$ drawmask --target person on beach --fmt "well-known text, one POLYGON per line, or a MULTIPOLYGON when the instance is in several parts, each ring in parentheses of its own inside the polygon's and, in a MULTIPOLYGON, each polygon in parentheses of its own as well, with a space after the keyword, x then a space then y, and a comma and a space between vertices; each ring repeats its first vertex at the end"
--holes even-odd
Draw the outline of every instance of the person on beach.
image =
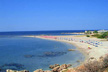
POLYGON ((91 48, 88 44, 88 49, 92 49, 91 48))

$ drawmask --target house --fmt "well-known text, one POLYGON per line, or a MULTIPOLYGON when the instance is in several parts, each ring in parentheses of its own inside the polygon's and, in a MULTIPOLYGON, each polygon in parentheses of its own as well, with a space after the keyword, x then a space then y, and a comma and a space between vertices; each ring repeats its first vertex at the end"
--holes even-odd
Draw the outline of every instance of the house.
POLYGON ((93 34, 93 31, 85 31, 85 34, 93 34))
POLYGON ((107 32, 108 32, 108 30, 99 30, 98 33, 107 32))

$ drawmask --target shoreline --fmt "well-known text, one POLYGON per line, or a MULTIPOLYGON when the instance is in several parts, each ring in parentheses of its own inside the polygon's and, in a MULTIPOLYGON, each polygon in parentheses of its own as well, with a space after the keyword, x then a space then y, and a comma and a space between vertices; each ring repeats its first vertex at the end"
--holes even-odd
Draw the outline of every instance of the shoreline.
MULTIPOLYGON (((83 72, 86 68, 85 63, 87 66, 88 62, 90 64, 92 61, 93 65, 96 65, 101 67, 101 66, 97 64, 101 63, 104 64, 104 61, 103 61, 105 57, 105 56, 108 57, 105 55, 108 55, 108 41, 102 40, 103 39, 94 38, 90 38, 83 35, 78 35, 80 36, 76 35, 69 35, 65 36, 25 36, 28 37, 40 38, 43 39, 52 40, 64 42, 74 45, 78 51, 80 51, 85 57, 84 62, 83 60, 81 64, 76 67, 71 67, 64 70, 64 69, 59 72, 63 72, 63 71, 68 70, 65 72, 80 72, 78 71, 83 70, 83 72), (99 63, 95 64, 95 61, 99 63)), ((91 63, 91 67, 88 68, 92 68, 93 70, 92 65, 91 63)), ((56 71, 58 72, 60 71, 56 71)))
MULTIPOLYGON (((61 42, 67 43, 72 45, 76 47, 76 50, 83 54, 83 55, 85 58, 83 62, 82 63, 84 63, 88 58, 89 60, 87 53, 76 44, 74 43, 69 43, 71 42, 57 40, 51 39, 42 38, 38 36, 39 37, 34 37, 37 38, 43 39, 56 41, 61 42)), ((76 67, 80 66, 81 64, 80 62, 80 65, 79 65, 76 67)))
MULTIPOLYGON (((76 47, 76 51, 77 50, 84 55, 85 59, 84 58, 84 63, 88 58, 88 56, 86 52, 82 49, 81 50, 81 46, 80 48, 77 44, 68 42, 67 41, 63 41, 51 39, 42 38, 40 39, 52 40, 62 42, 70 44, 76 47)), ((37 37, 35 38, 39 38, 41 37, 37 37)))
POLYGON ((51 40, 62 42, 70 44, 76 47, 76 51, 77 50, 84 55, 85 58, 83 62, 81 63, 79 63, 81 64, 77 66, 77 67, 81 65, 87 60, 89 59, 89 57, 84 49, 83 49, 75 43, 67 41, 58 40, 47 38, 43 38, 39 36, 23 36, 25 37, 29 37, 38 38, 42 39, 51 40))
POLYGON ((26 37, 31 37, 45 39, 49 40, 53 40, 57 41, 64 42, 71 44, 77 48, 77 50, 79 50, 85 57, 85 61, 91 57, 93 57, 98 60, 100 57, 106 54, 108 54, 107 51, 108 51, 107 47, 108 49, 108 44, 107 46, 108 42, 108 41, 105 41, 101 39, 94 38, 90 38, 86 37, 83 35, 68 35, 66 36, 52 36, 52 39, 49 35, 50 38, 46 38, 43 36, 23 36, 26 37), (86 43, 85 44, 84 41, 92 41, 96 43, 99 43, 97 46, 92 44, 86 43), (69 38, 74 38, 77 39, 73 41, 67 40, 61 40, 58 38, 66 38, 71 39, 69 38), (83 42, 83 43, 78 41, 76 40, 83 40, 83 42), (88 49, 89 46, 91 49, 88 49), (55 39, 55 37, 57 38, 59 39, 55 39))
MULTIPOLYGON (((78 36, 74 35, 60 36, 37 36, 31 35, 33 36, 21 36, 24 37, 28 37, 37 38, 49 40, 52 40, 66 43, 71 44, 77 48, 74 50, 77 50, 84 55, 84 57, 83 61, 79 62, 81 63, 75 67, 69 67, 61 69, 62 65, 63 67, 66 66, 64 67, 68 66, 66 64, 60 65, 56 67, 55 67, 51 70, 47 70, 43 71, 42 69, 37 69, 33 72, 41 72, 39 71, 46 72, 56 72, 54 71, 61 72, 65 72, 63 71, 68 72, 79 72, 80 70, 84 71, 86 68, 85 63, 87 66, 88 62, 89 64, 92 63, 94 63, 92 64, 91 65, 91 67, 88 68, 93 69, 92 66, 92 65, 94 65, 95 67, 95 65, 99 66, 101 67, 100 63, 102 64, 106 63, 104 61, 108 56, 108 52, 107 54, 108 48, 108 41, 102 40, 103 39, 91 38, 86 37, 83 35, 78 35, 80 36, 76 35, 78 36), (96 61, 98 63, 96 64, 95 63, 96 61), (90 60, 91 62, 88 61, 90 60)), ((105 68, 104 65, 103 68, 105 68)))

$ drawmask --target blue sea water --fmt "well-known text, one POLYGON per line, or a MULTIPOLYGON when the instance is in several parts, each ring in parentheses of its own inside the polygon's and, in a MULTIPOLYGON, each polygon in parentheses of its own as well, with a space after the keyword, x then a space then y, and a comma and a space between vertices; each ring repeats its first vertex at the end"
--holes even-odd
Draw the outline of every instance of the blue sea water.
MULTIPOLYGON (((2 32, 0 39, 0 69, 2 69, 2 71, 6 69, 23 70, 25 69, 30 71, 31 72, 32 72, 37 69, 41 69, 40 68, 44 70, 48 70, 49 69, 49 65, 58 64, 73 64, 71 65, 76 66, 80 64, 76 61, 79 60, 83 61, 84 60, 84 56, 78 51, 68 51, 68 49, 75 49, 76 47, 70 44, 62 42, 55 41, 42 39, 36 38, 24 37, 18 36, 9 36, 9 34, 12 35, 16 33, 11 33, 3 34, 2 32)), ((17 34, 16 35, 26 35, 24 34, 19 33, 17 34)), ((58 33, 54 33, 53 35, 55 35, 60 34, 58 33)), ((52 35, 52 33, 52 32, 50 33, 46 33, 47 34, 48 34, 52 35)), ((44 33, 41 33, 39 34, 36 35, 45 34, 45 33, 44 33)), ((29 35, 33 34, 31 33, 29 34, 27 35, 29 35)))
POLYGON ((8 32, 0 32, 0 35, 3 35, 1 36, 5 35, 9 35, 13 36, 20 35, 73 35, 71 34, 64 34, 67 33, 80 32, 84 32, 86 30, 63 30, 59 31, 22 31, 8 32))

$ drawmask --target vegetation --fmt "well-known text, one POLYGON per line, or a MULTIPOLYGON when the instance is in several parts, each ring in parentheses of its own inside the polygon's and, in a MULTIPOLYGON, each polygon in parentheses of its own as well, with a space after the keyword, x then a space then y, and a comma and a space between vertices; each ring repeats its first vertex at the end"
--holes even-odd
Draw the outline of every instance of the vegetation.
POLYGON ((108 36, 108 32, 106 32, 102 34, 101 37, 103 38, 107 38, 108 36))
POLYGON ((96 30, 92 33, 98 33, 98 31, 96 30))
POLYGON ((108 38, 108 32, 103 32, 105 33, 97 34, 91 35, 98 38, 108 38))
POLYGON ((85 35, 88 37, 90 37, 90 35, 85 35))
POLYGON ((92 34, 92 31, 95 35, 96 34, 99 32, 97 30, 93 31, 88 30, 86 33, 87 34, 92 34))
POLYGON ((89 30, 85 33, 87 34, 91 34, 91 31, 89 30))
POLYGON ((76 69, 77 71, 75 72, 105 72, 108 68, 108 55, 104 56, 106 57, 100 57, 100 59, 99 60, 93 59, 92 61, 92 59, 87 61, 84 65, 84 67, 80 69, 76 69))
POLYGON ((101 38, 101 35, 99 34, 95 34, 91 36, 95 37, 100 38, 101 38))

